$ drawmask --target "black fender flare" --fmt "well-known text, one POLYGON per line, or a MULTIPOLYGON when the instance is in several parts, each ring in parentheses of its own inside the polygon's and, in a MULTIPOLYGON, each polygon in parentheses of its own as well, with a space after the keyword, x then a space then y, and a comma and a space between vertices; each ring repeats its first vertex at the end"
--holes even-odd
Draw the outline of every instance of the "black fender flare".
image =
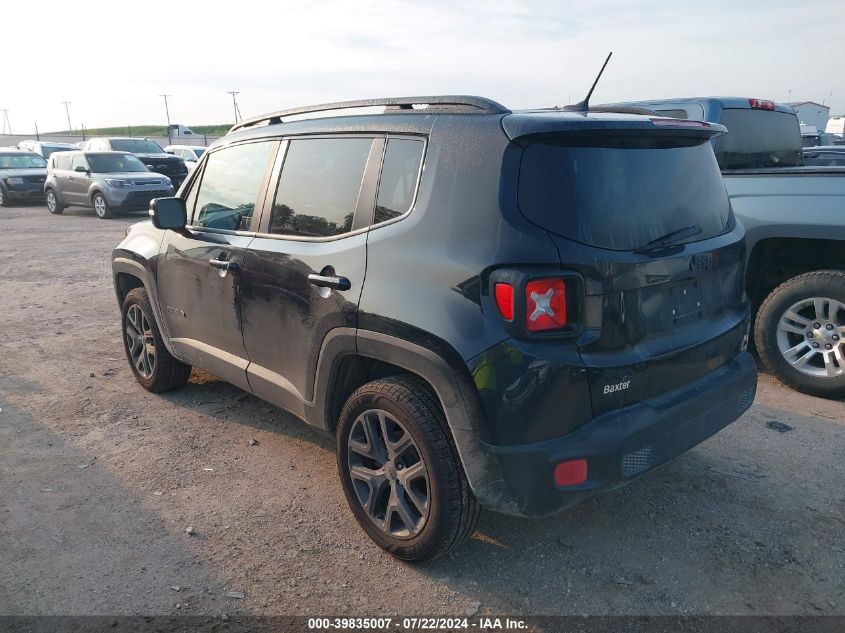
POLYGON ((138 278, 149 296, 155 319, 166 348, 171 355, 178 358, 171 345, 166 321, 163 316, 155 284, 151 280, 152 272, 137 260, 118 255, 112 258, 112 267, 114 288, 118 309, 122 310, 120 291, 118 283, 118 274, 127 274, 138 278))
POLYGON ((484 506, 501 512, 520 514, 520 505, 507 490, 499 461, 479 438, 475 427, 485 419, 468 373, 457 371, 442 356, 428 348, 398 337, 374 331, 349 328, 337 328, 326 335, 318 362, 313 401, 306 406, 309 423, 325 431, 329 430, 328 410, 333 382, 343 357, 353 355, 383 361, 397 366, 419 376, 431 385, 441 404, 469 485, 479 502, 484 506))

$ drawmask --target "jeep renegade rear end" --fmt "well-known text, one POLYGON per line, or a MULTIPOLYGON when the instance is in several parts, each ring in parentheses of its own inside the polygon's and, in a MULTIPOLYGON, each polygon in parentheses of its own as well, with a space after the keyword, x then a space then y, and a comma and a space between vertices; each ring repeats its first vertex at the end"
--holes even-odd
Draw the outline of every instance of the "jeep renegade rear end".
POLYGON ((757 372, 747 351, 748 305, 742 289, 743 230, 733 217, 709 141, 721 126, 612 112, 512 111, 478 97, 420 97, 334 104, 283 112, 242 123, 206 153, 177 198, 153 201, 153 223, 136 225, 114 252, 115 287, 123 318, 127 356, 139 382, 155 392, 180 386, 196 364, 274 403, 337 438, 338 471, 352 512, 373 541, 403 560, 423 560, 448 552, 472 532, 480 506, 520 516, 544 516, 628 481, 706 439, 740 416, 754 398, 757 372), (385 105, 384 114, 349 115, 345 109, 385 105), (291 120, 319 110, 345 110, 333 117, 291 120))

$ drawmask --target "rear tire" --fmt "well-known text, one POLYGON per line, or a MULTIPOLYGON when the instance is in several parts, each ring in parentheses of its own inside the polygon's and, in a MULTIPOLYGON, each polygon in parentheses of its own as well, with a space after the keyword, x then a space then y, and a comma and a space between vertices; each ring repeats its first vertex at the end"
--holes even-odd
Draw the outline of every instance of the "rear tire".
POLYGON ((125 352, 131 369, 137 381, 146 389, 155 393, 159 393, 180 387, 187 383, 191 372, 191 366, 181 362, 172 356, 164 345, 146 290, 142 288, 135 288, 128 293, 122 306, 122 328, 125 352))
POLYGON ((437 558, 458 547, 474 530, 478 520, 480 508, 468 484, 439 401, 424 381, 410 375, 398 375, 371 382, 361 387, 350 396, 341 412, 337 435, 337 462, 342 485, 351 510, 362 528, 375 543, 400 560, 420 562, 437 558))
POLYGON ((765 367, 783 383, 801 392, 825 398, 845 398, 845 272, 837 270, 820 270, 796 276, 774 289, 763 302, 755 320, 755 338, 756 348, 765 367))
POLYGON ((95 214, 99 219, 108 219, 113 217, 113 213, 108 202, 102 193, 98 192, 92 196, 92 202, 95 214))
POLYGON ((45 200, 48 211, 52 214, 61 214, 65 207, 60 203, 56 194, 53 189, 47 189, 46 196, 45 200))
POLYGON ((7 207, 11 206, 11 202, 5 189, 0 184, 0 207, 7 207))

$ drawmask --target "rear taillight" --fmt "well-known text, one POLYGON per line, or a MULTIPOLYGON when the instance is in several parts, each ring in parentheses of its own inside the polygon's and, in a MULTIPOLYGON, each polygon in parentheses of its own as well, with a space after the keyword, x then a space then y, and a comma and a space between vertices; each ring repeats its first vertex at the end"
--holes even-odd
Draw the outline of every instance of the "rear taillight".
POLYGON ((775 105, 773 101, 769 100, 761 100, 752 98, 748 100, 749 104, 752 109, 771 110, 773 111, 775 109, 775 105))
POLYGON ((514 289, 510 284, 504 283, 497 283, 495 286, 495 295, 496 303, 502 317, 505 321, 512 322, 514 318, 514 289))
POLYGON ((489 294, 495 310, 510 334, 518 338, 556 338, 574 336, 580 329, 583 283, 581 276, 574 272, 525 267, 527 268, 504 268, 493 271, 490 278, 489 294))
POLYGON ((564 280, 559 278, 548 278, 529 281, 525 288, 526 312, 526 329, 533 332, 561 329, 567 325, 566 286, 564 280))

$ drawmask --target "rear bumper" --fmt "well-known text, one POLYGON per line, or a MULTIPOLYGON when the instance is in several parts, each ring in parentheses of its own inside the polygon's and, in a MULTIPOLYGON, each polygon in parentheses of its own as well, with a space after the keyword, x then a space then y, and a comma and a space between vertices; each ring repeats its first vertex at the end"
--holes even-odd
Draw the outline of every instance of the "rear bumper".
MULTIPOLYGON (((757 381, 756 367, 750 353, 743 352, 732 360, 694 382, 654 398, 603 414, 564 436, 547 441, 513 446, 476 446, 484 454, 485 474, 496 479, 497 495, 477 494, 482 505, 494 510, 522 516, 533 517, 548 515, 621 485, 699 444, 741 416, 753 403, 757 381), (588 463, 588 481, 576 486, 561 488, 554 484, 554 468, 560 461, 585 458, 588 463)), ((490 490, 494 482, 470 478, 473 490, 490 490)))

